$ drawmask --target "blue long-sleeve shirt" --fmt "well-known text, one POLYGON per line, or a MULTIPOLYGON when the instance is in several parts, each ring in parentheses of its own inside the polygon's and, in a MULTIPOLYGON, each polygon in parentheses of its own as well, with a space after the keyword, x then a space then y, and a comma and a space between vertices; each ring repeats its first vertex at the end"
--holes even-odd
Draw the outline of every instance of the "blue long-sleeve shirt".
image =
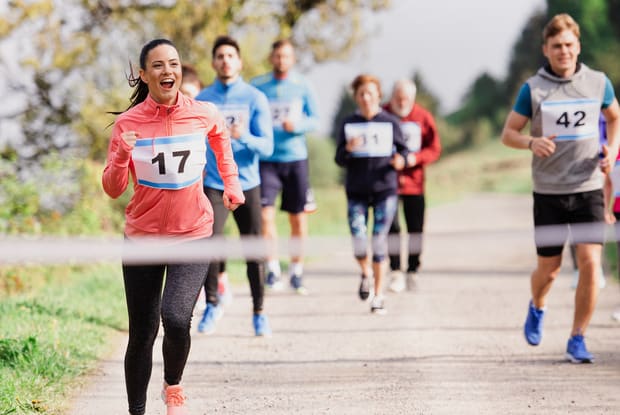
POLYGON ((276 79, 271 72, 254 78, 250 82, 267 96, 271 108, 274 139, 274 153, 270 156, 261 156, 261 161, 280 162, 288 162, 307 159, 308 153, 305 134, 317 128, 319 122, 317 101, 315 95, 306 79, 300 74, 294 71, 289 73, 285 79, 276 79), (282 121, 288 117, 294 124, 294 131, 288 132, 282 128, 282 121))
MULTIPOLYGON (((241 117, 241 121, 245 126, 245 130, 239 139, 230 138, 235 162, 237 163, 239 172, 239 179, 243 190, 248 190, 260 185, 259 162, 259 157, 268 157, 273 153, 274 143, 270 107, 267 99, 263 93, 253 86, 239 78, 230 84, 224 84, 218 79, 211 85, 204 89, 196 96, 196 100, 209 101, 215 104, 225 117, 229 125, 241 117)), ((217 189, 224 190, 223 182, 217 171, 214 153, 208 148, 207 153, 207 163, 205 169, 204 186, 217 189)))

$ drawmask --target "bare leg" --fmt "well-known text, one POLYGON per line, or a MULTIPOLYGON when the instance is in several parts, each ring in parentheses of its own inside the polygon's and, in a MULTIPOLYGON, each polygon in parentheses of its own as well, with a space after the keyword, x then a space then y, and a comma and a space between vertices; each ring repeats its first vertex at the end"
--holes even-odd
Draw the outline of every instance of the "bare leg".
POLYGON ((291 255, 291 262, 296 263, 303 263, 303 244, 307 236, 308 232, 307 218, 307 214, 303 212, 295 214, 289 214, 289 220, 291 231, 291 237, 295 242, 291 245, 295 246, 295 245, 299 247, 299 249, 291 255))
POLYGON ((372 265, 374 276, 374 283, 375 295, 382 295, 382 287, 384 276, 386 269, 385 264, 386 266, 386 261, 384 260, 380 262, 373 262, 372 265))
POLYGON ((267 260, 277 259, 277 229, 275 223, 275 206, 266 206, 262 208, 261 212, 262 226, 262 234, 268 244, 269 243, 267 260))
POLYGON ((571 335, 584 334, 593 314, 598 295, 598 273, 600 268, 600 264, 602 248, 601 244, 578 244, 577 249, 578 264, 580 264, 579 271, 579 281, 575 295, 575 303, 574 320, 571 335))
POLYGON ((531 290, 533 303, 536 308, 541 309, 546 305, 546 297, 552 285, 560 270, 561 262, 561 255, 557 255, 559 256, 547 257, 538 256, 537 268, 532 272, 531 279, 531 290))

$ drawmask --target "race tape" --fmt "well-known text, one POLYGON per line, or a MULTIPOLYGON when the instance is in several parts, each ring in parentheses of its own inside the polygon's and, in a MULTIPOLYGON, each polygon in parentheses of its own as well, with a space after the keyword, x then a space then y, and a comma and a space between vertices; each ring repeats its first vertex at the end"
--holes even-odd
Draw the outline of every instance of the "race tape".
MULTIPOLYGON (((0 265, 59 264, 64 263, 79 264, 97 262, 123 262, 129 264, 187 263, 229 259, 264 259, 271 253, 279 252, 294 256, 314 256, 329 255, 336 252, 353 252, 352 236, 312 236, 303 240, 283 238, 278 239, 276 244, 261 237, 229 237, 217 236, 189 242, 171 238, 143 238, 130 240, 119 237, 64 237, 0 236, 0 265)), ((607 225, 599 223, 566 226, 560 225, 539 227, 535 229, 465 229, 453 231, 427 232, 421 238, 420 234, 400 235, 390 235, 387 242, 389 254, 397 253, 402 243, 408 243, 411 253, 420 252, 422 239, 433 238, 434 243, 441 243, 442 239, 457 238, 467 241, 476 238, 484 238, 493 243, 510 244, 510 239, 516 237, 529 237, 539 246, 561 246, 568 240, 572 243, 597 243, 617 241, 620 234, 620 225, 607 225)))

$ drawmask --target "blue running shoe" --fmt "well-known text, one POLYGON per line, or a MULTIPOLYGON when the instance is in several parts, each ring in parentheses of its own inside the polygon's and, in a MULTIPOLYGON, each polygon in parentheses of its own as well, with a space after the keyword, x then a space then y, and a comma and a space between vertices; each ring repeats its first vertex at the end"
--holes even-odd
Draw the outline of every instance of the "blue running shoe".
POLYGON ((223 311, 221 307, 208 302, 200 322, 198 326, 198 332, 206 334, 211 334, 215 331, 216 321, 220 319, 223 315, 223 311))
POLYGON ((573 335, 568 341, 567 346, 567 350, 565 356, 570 362, 575 363, 593 363, 594 361, 593 355, 586 349, 586 347, 583 335, 573 335))
POLYGON ((272 332, 267 318, 264 314, 253 314, 253 324, 256 336, 260 336, 267 337, 271 336, 272 332))
POLYGON ((528 313, 524 327, 524 332, 526 340, 529 344, 533 346, 537 346, 541 342, 545 309, 538 309, 534 306, 532 301, 530 301, 528 309, 528 313))
POLYGON ((303 286, 302 277, 302 276, 294 274, 290 276, 290 284, 293 290, 295 290, 298 294, 303 295, 307 295, 307 289, 303 286))
POLYGON ((275 291, 278 291, 282 289, 282 283, 280 277, 275 274, 274 272, 270 271, 269 271, 267 275, 265 280, 265 284, 267 288, 275 291))

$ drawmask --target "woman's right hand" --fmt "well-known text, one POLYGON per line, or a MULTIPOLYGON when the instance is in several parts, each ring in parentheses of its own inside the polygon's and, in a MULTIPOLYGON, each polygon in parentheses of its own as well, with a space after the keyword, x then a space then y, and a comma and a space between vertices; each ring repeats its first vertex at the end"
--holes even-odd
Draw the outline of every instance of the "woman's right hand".
POLYGON ((139 136, 139 133, 135 131, 126 131, 122 133, 121 132, 121 137, 126 144, 133 149, 135 145, 136 141, 139 136))

